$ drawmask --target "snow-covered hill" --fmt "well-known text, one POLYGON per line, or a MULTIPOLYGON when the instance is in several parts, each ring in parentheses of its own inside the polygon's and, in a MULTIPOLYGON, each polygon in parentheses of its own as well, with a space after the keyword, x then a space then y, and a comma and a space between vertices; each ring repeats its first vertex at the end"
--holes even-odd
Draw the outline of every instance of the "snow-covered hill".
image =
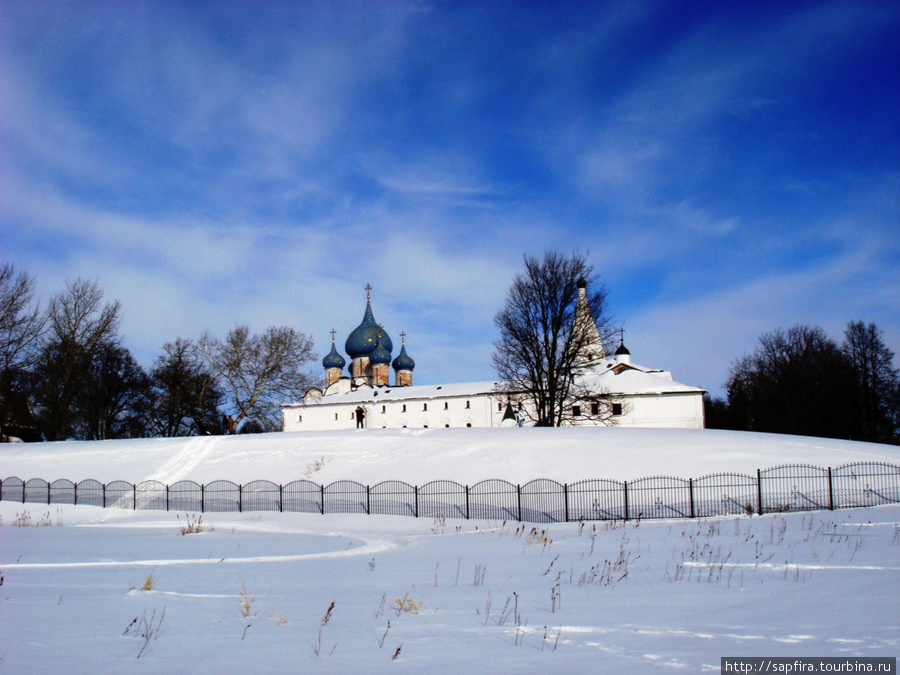
POLYGON ((728 471, 750 473, 780 464, 795 463, 835 467, 852 462, 879 461, 900 464, 900 447, 807 437, 708 430, 589 428, 506 428, 502 429, 420 429, 285 433, 238 436, 0 445, 0 478, 29 478, 141 482, 152 478, 168 484, 183 479, 205 482, 221 479, 243 482, 262 478, 280 483, 306 477, 321 483, 349 479, 371 484, 392 478, 418 484, 441 478, 471 484, 490 477, 523 483, 536 478, 552 478, 565 483, 592 477, 628 480, 654 475, 669 475, 687 478, 728 471))
MULTIPOLYGON (((900 580, 900 506, 706 519, 535 524, 478 520, 258 512, 193 514, 0 501, 0 673, 294 672, 312 669, 335 672, 596 672, 613 673, 718 672, 721 656, 888 656, 900 650, 900 611, 893 592, 900 580)), ((589 477, 632 478, 657 474, 692 476, 794 463, 837 466, 858 461, 900 462, 895 447, 809 438, 710 431, 619 429, 516 429, 371 431, 0 446, 0 476, 50 479, 248 481, 259 478, 282 482, 306 476, 323 483, 346 478, 372 483, 392 477, 420 484, 441 477, 469 483, 494 476, 520 482, 541 476, 571 481, 589 477)))

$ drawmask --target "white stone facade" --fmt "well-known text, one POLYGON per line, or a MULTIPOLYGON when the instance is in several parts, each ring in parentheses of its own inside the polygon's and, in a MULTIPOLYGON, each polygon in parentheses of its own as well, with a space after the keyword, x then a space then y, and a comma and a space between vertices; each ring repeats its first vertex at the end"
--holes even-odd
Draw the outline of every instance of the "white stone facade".
MULTIPOLYGON (((514 410, 527 405, 523 397, 504 393, 497 381, 419 386, 412 385, 412 371, 415 365, 403 348, 400 356, 394 361, 395 385, 390 387, 387 374, 391 338, 375 321, 368 302, 364 319, 347 340, 346 351, 353 360, 350 365, 352 377, 342 376, 345 362, 332 343, 332 352, 322 360, 326 375, 326 390, 315 388, 307 393, 303 401, 282 406, 283 431, 317 431, 362 428, 429 428, 500 427, 509 402, 514 410), (369 365, 370 356, 380 363, 369 365)), ((703 390, 675 382, 669 372, 633 364, 627 351, 622 345, 612 357, 607 358, 594 325, 594 339, 586 350, 583 368, 576 379, 575 390, 583 393, 583 400, 572 399, 566 412, 569 424, 585 426, 606 425, 649 427, 704 428, 703 390)), ((580 287, 578 321, 584 321, 584 288, 580 287)), ((525 420, 534 418, 526 406, 522 408, 525 420)))
MULTIPOLYGON (((302 402, 283 406, 283 429, 287 431, 351 429, 357 427, 355 411, 360 407, 364 410, 363 428, 499 427, 506 408, 507 394, 497 391, 497 381, 440 385, 401 386, 373 386, 366 383, 354 388, 346 376, 323 392, 314 388, 302 402)), ((586 371, 579 380, 580 386, 605 394, 614 413, 607 420, 581 419, 569 422, 578 425, 613 425, 631 427, 703 428, 703 390, 674 382, 669 372, 651 369, 612 358, 606 359, 586 371)), ((591 404, 573 401, 571 406, 591 404)))

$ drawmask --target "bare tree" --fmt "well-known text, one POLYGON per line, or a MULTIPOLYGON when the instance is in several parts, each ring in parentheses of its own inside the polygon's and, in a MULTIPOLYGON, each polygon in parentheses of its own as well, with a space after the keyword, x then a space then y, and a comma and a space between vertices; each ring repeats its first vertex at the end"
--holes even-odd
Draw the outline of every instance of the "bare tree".
POLYGON ((280 404, 297 400, 317 381, 314 376, 302 370, 305 365, 316 358, 312 340, 304 334, 289 327, 269 327, 262 335, 251 335, 248 326, 242 325, 230 331, 224 342, 205 334, 198 343, 200 352, 212 371, 218 376, 234 413, 234 422, 236 426, 247 417, 257 418, 267 431, 280 429, 280 404))
POLYGON ((856 410, 860 423, 861 440, 876 442, 889 442, 896 436, 897 416, 898 370, 893 366, 894 354, 884 343, 882 331, 873 323, 867 325, 860 321, 848 323, 842 350, 852 365, 856 381, 856 410))
POLYGON ((75 394, 84 386, 91 362, 103 348, 119 345, 117 333, 120 320, 120 305, 118 301, 103 304, 103 293, 96 281, 79 278, 67 283, 66 290, 51 299, 47 316, 48 331, 45 337, 40 360, 35 369, 36 379, 35 393, 45 434, 50 440, 63 440, 73 431, 75 394))
POLYGON ((38 426, 31 409, 28 394, 31 389, 30 373, 44 321, 44 317, 34 297, 34 278, 24 272, 16 273, 12 264, 6 263, 0 265, 0 425, 5 436, 11 435, 30 441, 41 440, 38 426))
POLYGON ((219 425, 218 408, 223 396, 216 383, 216 376, 203 361, 195 344, 190 340, 178 338, 175 342, 164 344, 164 354, 159 357, 151 373, 153 396, 152 426, 154 432, 165 437, 214 434, 218 433, 219 425))
POLYGON ((11 369, 22 366, 28 359, 37 343, 44 323, 44 319, 38 305, 34 300, 34 278, 23 272, 16 274, 13 264, 5 263, 0 266, 0 376, 7 374, 11 369))
POLYGON ((150 381, 146 373, 133 357, 128 349, 113 342, 104 342, 90 355, 81 385, 76 393, 73 403, 75 411, 75 436, 90 440, 145 437, 147 433, 150 408, 150 381))
POLYGON ((606 290, 582 254, 575 253, 568 257, 554 251, 547 251, 542 258, 524 256, 524 273, 517 274, 507 294, 505 303, 493 320, 500 332, 492 360, 507 396, 518 395, 529 403, 522 410, 538 425, 555 426, 596 414, 593 419, 604 421, 610 417, 611 403, 601 392, 581 391, 576 383, 579 373, 599 357, 599 341, 607 341, 612 337, 611 319, 606 314, 606 290), (585 290, 583 304, 579 309, 579 287, 585 290), (587 396, 584 409, 575 401, 587 396))
POLYGON ((854 410, 854 379, 851 364, 835 343, 819 328, 800 325, 784 331, 779 329, 761 336, 756 350, 733 364, 726 387, 728 395, 728 412, 735 428, 744 430, 842 438, 856 437, 858 426, 854 410))

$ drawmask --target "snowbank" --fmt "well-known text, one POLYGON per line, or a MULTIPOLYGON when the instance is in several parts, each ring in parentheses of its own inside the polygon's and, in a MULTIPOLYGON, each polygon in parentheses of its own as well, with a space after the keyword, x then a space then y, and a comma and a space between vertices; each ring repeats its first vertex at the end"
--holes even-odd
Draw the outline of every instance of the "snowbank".
POLYGON ((322 483, 348 478, 370 484, 391 478, 419 484, 440 478, 471 484, 486 478, 502 478, 520 484, 536 478, 552 478, 565 483, 587 478, 630 480, 651 475, 694 477, 725 471, 752 473, 758 469, 790 463, 835 467, 852 462, 878 461, 900 464, 900 447, 808 437, 707 430, 596 428, 514 428, 506 429, 417 429, 282 433, 239 436, 0 445, 0 478, 30 478, 140 482, 151 478, 168 484, 184 479, 205 483, 222 478, 240 483, 261 478, 282 484, 303 477, 322 483))

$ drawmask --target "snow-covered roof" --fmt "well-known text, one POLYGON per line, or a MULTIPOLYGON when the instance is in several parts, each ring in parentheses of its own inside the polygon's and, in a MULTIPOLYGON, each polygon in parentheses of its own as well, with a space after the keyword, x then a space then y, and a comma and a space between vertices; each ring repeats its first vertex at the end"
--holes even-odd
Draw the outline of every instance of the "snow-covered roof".
POLYGON ((327 405, 370 402, 387 400, 389 401, 416 400, 472 396, 490 394, 496 392, 498 381, 485 381, 481 382, 460 383, 437 385, 391 386, 377 386, 363 385, 356 389, 343 393, 334 393, 315 398, 311 397, 302 403, 295 403, 290 405, 327 405))
POLYGON ((680 383, 674 381, 670 372, 661 370, 655 370, 633 364, 617 364, 613 362, 607 362, 593 367, 582 374, 579 384, 595 391, 621 395, 644 395, 682 393, 704 393, 705 390, 680 383))
MULTIPOLYGON (((670 372, 629 363, 624 365, 613 360, 606 360, 582 373, 579 384, 593 391, 623 396, 632 395, 656 395, 680 393, 705 393, 705 390, 674 381, 670 372)), ((378 386, 364 385, 349 391, 318 396, 310 396, 302 402, 290 404, 294 406, 307 405, 335 405, 369 403, 377 401, 392 401, 419 400, 486 395, 498 392, 498 380, 437 385, 393 386, 378 386)))

